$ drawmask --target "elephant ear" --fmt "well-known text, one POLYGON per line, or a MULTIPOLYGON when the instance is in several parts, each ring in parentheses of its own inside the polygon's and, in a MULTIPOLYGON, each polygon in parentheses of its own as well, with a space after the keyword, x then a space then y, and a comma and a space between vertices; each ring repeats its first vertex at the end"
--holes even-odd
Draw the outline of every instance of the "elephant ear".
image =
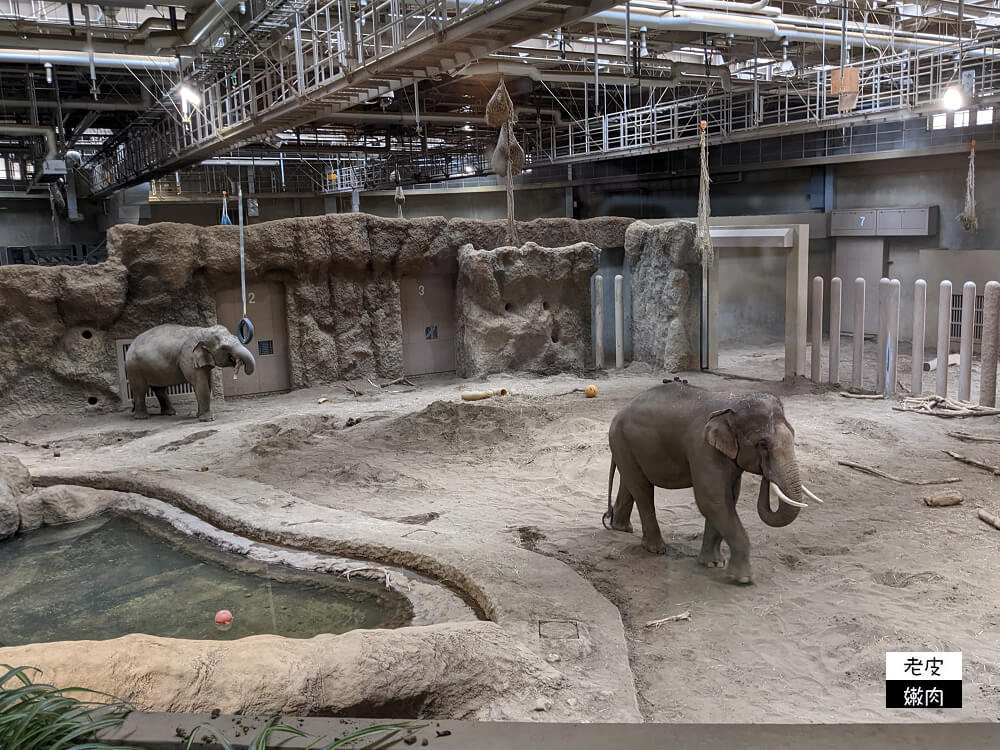
POLYGON ((211 347, 211 335, 203 333, 193 340, 192 353, 193 363, 196 368, 211 367, 215 365, 215 359, 211 347))
POLYGON ((738 454, 738 443, 729 416, 731 410, 727 408, 712 413, 709 417, 706 424, 704 434, 707 443, 731 459, 735 460, 738 454))

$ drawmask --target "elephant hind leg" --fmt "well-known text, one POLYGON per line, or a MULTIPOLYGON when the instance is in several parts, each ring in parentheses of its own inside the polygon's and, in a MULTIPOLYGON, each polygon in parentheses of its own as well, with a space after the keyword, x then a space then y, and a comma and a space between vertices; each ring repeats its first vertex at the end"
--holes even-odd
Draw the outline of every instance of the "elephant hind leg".
POLYGON ((612 529, 629 533, 633 533, 633 527, 630 519, 633 509, 634 503, 634 499, 623 482, 620 482, 615 502, 613 508, 613 517, 611 525, 612 529))
POLYGON ((146 397, 149 387, 146 381, 139 375, 133 375, 129 374, 128 376, 133 402, 133 419, 148 419, 149 416, 146 405, 146 397))
POLYGON ((152 389, 159 403, 161 415, 168 416, 172 416, 176 414, 169 398, 167 387, 161 386, 157 386, 152 389))
POLYGON ((639 465, 630 454, 616 457, 622 487, 626 492, 628 500, 624 499, 620 489, 618 498, 622 512, 619 516, 619 507, 615 508, 614 517, 616 522, 629 522, 632 500, 638 508, 642 527, 642 547, 653 554, 665 554, 666 549, 656 517, 654 506, 654 487, 644 474, 639 465))

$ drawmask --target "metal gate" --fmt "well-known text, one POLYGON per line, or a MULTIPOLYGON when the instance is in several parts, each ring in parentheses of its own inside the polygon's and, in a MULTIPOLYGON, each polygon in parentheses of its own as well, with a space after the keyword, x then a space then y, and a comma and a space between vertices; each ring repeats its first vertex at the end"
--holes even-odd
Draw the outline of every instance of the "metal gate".
MULTIPOLYGON (((950 332, 950 340, 960 342, 962 321, 963 294, 952 294, 951 303, 950 332)), ((982 340, 984 313, 984 295, 976 295, 974 305, 973 342, 979 344, 982 340)))

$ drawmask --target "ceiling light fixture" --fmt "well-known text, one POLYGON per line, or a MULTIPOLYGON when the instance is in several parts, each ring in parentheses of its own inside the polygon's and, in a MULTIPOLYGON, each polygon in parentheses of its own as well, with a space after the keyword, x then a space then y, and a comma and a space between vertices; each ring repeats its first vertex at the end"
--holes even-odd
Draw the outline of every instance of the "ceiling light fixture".
POLYGON ((955 111, 961 108, 965 102, 965 94, 961 86, 957 85, 952 85, 947 88, 944 93, 942 99, 942 104, 944 108, 950 111, 955 111))
POLYGON ((182 84, 178 91, 180 97, 182 101, 196 107, 201 104, 201 96, 192 88, 186 84, 182 84))

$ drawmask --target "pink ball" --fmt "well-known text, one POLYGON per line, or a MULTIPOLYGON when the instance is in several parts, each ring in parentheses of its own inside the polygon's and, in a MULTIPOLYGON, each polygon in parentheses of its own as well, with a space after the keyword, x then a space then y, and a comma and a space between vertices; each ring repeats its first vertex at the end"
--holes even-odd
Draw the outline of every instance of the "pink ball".
POLYGON ((233 622, 233 617, 232 613, 228 610, 221 610, 215 614, 215 623, 218 625, 229 625, 233 622))

